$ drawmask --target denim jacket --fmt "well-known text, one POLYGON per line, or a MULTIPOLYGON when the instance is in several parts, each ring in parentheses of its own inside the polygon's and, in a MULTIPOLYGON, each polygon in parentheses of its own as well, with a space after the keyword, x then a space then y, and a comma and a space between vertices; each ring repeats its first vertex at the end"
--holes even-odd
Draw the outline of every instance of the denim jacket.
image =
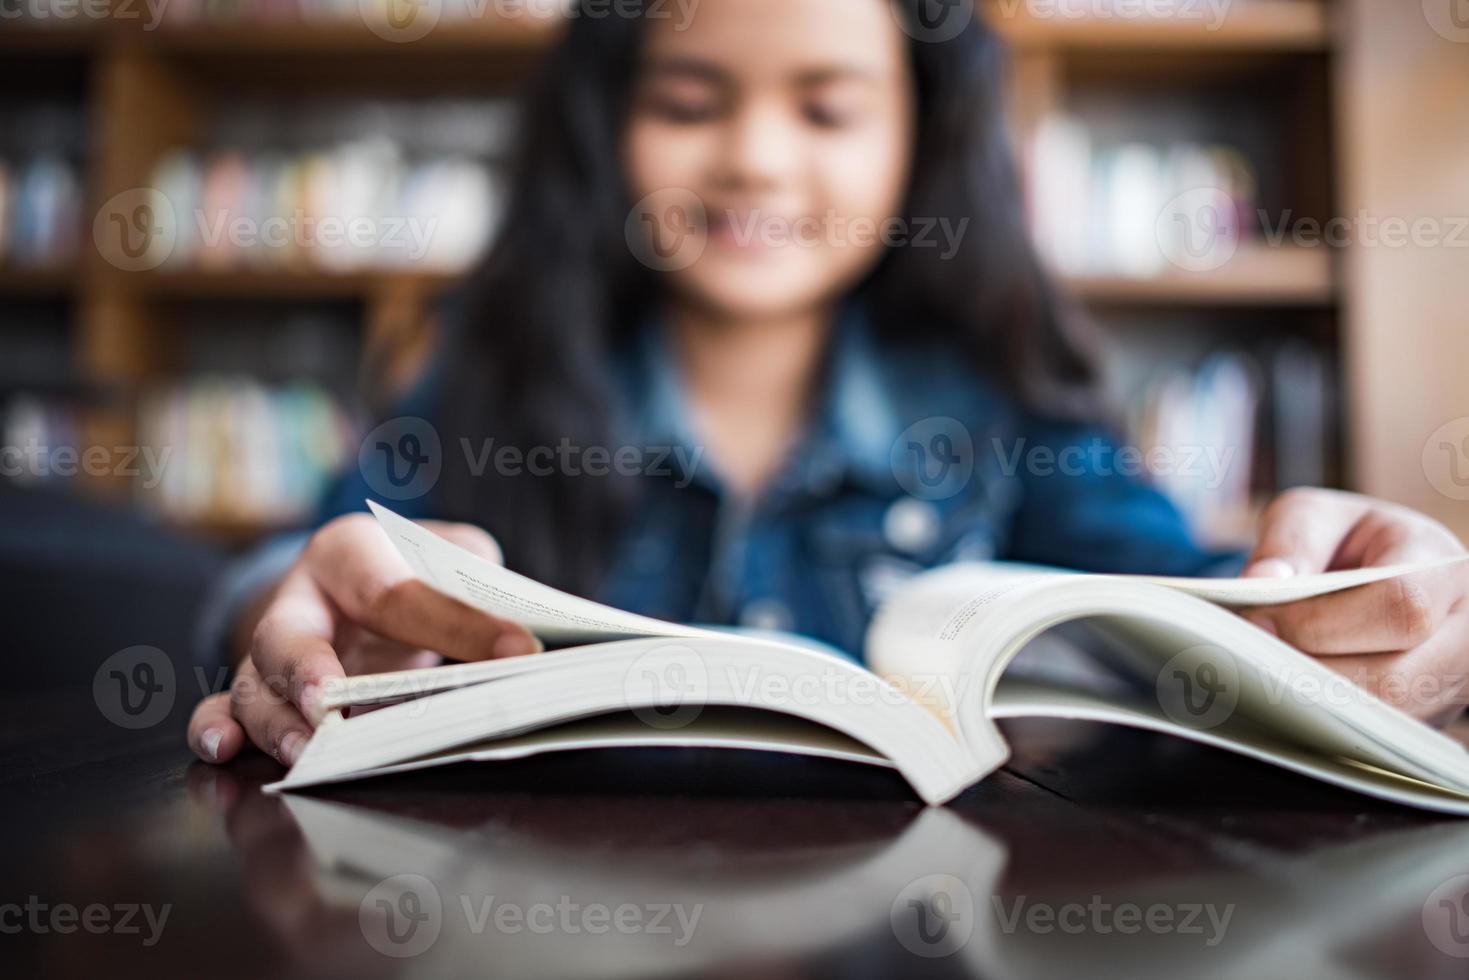
MULTIPOLYGON (((618 364, 624 443, 641 451, 643 494, 596 598, 624 609, 670 620, 797 632, 861 657, 865 629, 880 600, 896 585, 922 570, 959 560, 1007 560, 1093 571, 1186 575, 1219 574, 1239 566, 1239 558, 1197 546, 1176 508, 1137 474, 1137 453, 1120 453, 1112 435, 1100 427, 1044 419, 1024 411, 946 348, 882 344, 859 311, 849 310, 839 321, 829 350, 819 407, 776 475, 753 501, 732 495, 719 478, 718 463, 700 450, 679 371, 662 330, 651 324, 618 364)), ((400 502, 372 492, 382 482, 359 468, 349 472, 331 495, 321 519, 363 508, 369 496, 411 517, 434 517, 433 493, 400 502)), ((274 544, 236 575, 236 593, 279 572, 301 546, 300 536, 274 544)), ((219 605, 224 611, 244 600, 227 596, 219 605)))

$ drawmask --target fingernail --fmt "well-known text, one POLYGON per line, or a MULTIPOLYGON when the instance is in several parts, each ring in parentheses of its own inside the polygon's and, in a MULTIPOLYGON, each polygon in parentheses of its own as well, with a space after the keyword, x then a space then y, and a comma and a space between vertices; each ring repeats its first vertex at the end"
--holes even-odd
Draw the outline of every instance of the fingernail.
POLYGON ((1245 575, 1251 577, 1265 577, 1282 578, 1295 576, 1295 569, 1288 561, 1278 558, 1266 558, 1252 564, 1245 570, 1245 575))
POLYGON ((290 732, 282 741, 280 748, 280 761, 289 766, 294 766, 304 746, 305 738, 298 732, 290 732))
POLYGON ((222 730, 216 728, 207 730, 201 738, 201 746, 209 761, 218 761, 218 750, 224 734, 222 730))
POLYGON ((528 633, 520 632, 507 632, 498 637, 493 646, 492 651, 493 658, 503 658, 527 655, 537 652, 541 648, 539 641, 528 633))

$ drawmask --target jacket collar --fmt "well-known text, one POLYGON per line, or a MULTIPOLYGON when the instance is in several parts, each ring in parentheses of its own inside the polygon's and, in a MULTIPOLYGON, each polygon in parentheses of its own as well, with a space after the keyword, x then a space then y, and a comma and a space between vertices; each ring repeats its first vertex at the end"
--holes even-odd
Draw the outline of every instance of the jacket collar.
MULTIPOLYGON (((951 352, 922 347, 898 348, 880 342, 863 307, 851 303, 839 313, 828 349, 823 385, 813 416, 774 483, 777 488, 828 492, 842 482, 857 485, 888 498, 901 493, 901 479, 917 462, 898 442, 907 428, 948 410, 962 419, 988 388, 951 352)), ((629 427, 646 446, 682 447, 686 457, 702 460, 692 480, 718 491, 717 461, 692 456, 700 447, 681 371, 661 321, 649 320, 635 337, 622 364, 622 384, 629 427)))

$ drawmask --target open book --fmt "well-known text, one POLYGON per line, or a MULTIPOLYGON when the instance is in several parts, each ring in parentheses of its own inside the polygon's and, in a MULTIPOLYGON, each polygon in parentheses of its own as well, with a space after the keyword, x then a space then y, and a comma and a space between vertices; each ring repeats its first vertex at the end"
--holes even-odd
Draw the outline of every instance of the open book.
POLYGON ((286 790, 468 760, 486 761, 583 748, 673 745, 771 750, 895 768, 928 804, 943 804, 1005 763, 1009 752, 996 721, 1021 717, 1056 717, 1110 722, 1163 732, 1226 749, 1379 798, 1438 811, 1469 814, 1469 754, 1462 745, 1378 699, 1224 607, 1288 602, 1420 570, 1423 566, 1354 570, 1285 579, 1195 579, 1079 574, 996 564, 958 564, 915 576, 883 604, 866 638, 866 667, 808 641, 674 625, 571 596, 489 562, 376 505, 371 506, 383 529, 420 579, 455 599, 524 625, 556 650, 531 656, 347 678, 323 691, 324 718, 295 766, 270 790, 286 790), (1004 675, 1014 657, 1042 632, 1074 619, 1089 622, 1124 657, 1136 684, 1119 689, 1004 675))

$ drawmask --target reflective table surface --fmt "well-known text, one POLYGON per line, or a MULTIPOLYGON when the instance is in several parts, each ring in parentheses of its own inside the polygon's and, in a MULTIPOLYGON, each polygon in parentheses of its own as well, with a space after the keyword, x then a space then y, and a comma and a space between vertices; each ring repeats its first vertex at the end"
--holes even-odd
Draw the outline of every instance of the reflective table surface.
POLYGON ((260 792, 282 770, 256 753, 220 769, 193 762, 182 742, 182 713, 142 731, 127 731, 100 718, 89 693, 3 697, 0 775, 5 845, 0 862, 0 959, 8 976, 206 977, 841 977, 1386 977, 1469 977, 1469 824, 1376 803, 1216 751, 1168 738, 1073 721, 1011 723, 1012 763, 946 808, 922 808, 894 773, 846 764, 721 750, 586 752, 400 776, 283 798, 260 792))

